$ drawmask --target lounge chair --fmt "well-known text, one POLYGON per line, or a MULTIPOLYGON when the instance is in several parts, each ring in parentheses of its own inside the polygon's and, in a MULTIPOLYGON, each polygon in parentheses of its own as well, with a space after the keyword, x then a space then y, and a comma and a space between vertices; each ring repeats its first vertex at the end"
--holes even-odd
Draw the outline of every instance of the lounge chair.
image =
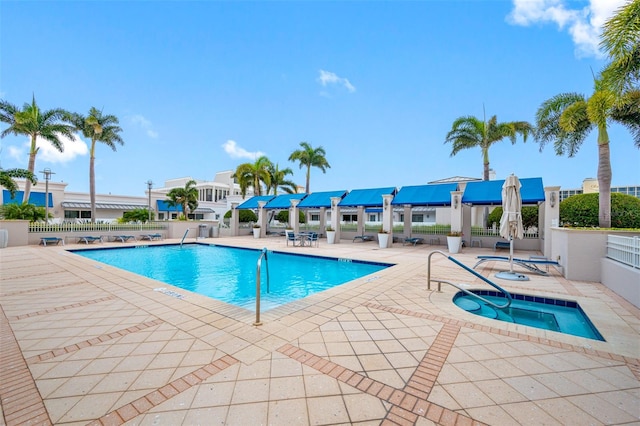
MULTIPOLYGON (((561 266, 558 262, 550 260, 535 258, 527 259, 513 258, 513 264, 520 266, 532 272, 534 272, 540 275, 548 275, 548 273, 537 266, 539 265, 544 265, 548 267, 549 265, 556 266, 561 266)), ((485 262, 492 261, 506 262, 509 263, 509 257, 503 256, 476 256, 479 260, 473 267, 474 269, 481 264, 485 262)))
POLYGON ((102 244, 103 240, 101 236, 96 237, 94 236, 83 236, 78 238, 78 243, 84 242, 86 244, 94 243, 96 241, 100 241, 102 244))
POLYGON ((494 246, 494 252, 498 249, 510 249, 510 242, 498 241, 497 241, 494 246))
POLYGON ((424 238, 418 237, 408 237, 404 239, 403 244, 404 245, 411 244, 414 246, 417 244, 422 244, 424 240, 424 238))
POLYGON ((360 236, 356 236, 353 238, 353 242, 360 240, 363 242, 372 241, 376 240, 375 239, 373 235, 358 235, 360 236))
POLYGON ((41 236, 39 245, 47 246, 47 244, 51 245, 53 244, 57 245, 61 243, 64 245, 64 239, 59 237, 42 237, 41 236))
POLYGON ((131 239, 133 239, 135 242, 135 236, 129 235, 117 235, 113 236, 113 238, 114 241, 126 242, 131 239))
POLYGON ((140 239, 143 240, 148 240, 150 241, 162 239, 162 235, 158 233, 154 233, 156 234, 144 234, 140 236, 140 239))

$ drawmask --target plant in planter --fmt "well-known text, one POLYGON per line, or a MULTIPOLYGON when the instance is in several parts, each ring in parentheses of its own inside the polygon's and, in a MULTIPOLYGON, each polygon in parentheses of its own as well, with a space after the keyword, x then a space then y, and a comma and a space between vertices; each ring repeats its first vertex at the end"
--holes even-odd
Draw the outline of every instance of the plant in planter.
POLYGON ((259 224, 254 224, 253 227, 253 234, 254 238, 260 238, 260 234, 261 228, 259 224))
POLYGON ((389 232, 385 230, 381 227, 378 232, 378 240, 379 246, 381 249, 386 248, 388 247, 389 237, 389 232))
POLYGON ((447 235, 447 243, 449 252, 453 254, 458 253, 461 247, 462 243, 462 239, 463 233, 459 231, 450 231, 447 235))
POLYGON ((325 229, 327 236, 327 243, 329 244, 333 244, 335 243, 335 239, 336 231, 329 225, 325 227, 325 229))

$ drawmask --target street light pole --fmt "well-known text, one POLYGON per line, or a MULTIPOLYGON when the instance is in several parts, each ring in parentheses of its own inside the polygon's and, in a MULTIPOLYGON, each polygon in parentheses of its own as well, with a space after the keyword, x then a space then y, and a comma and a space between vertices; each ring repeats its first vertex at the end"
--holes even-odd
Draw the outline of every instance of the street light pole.
POLYGON ((49 181, 51 178, 51 174, 56 174, 49 169, 50 168, 46 168, 42 171, 39 172, 44 174, 43 175, 45 180, 45 218, 46 224, 48 224, 49 216, 49 191, 48 189, 49 181))
POLYGON ((151 222, 151 191, 153 184, 152 180, 148 180, 146 183, 148 187, 148 221, 151 222))

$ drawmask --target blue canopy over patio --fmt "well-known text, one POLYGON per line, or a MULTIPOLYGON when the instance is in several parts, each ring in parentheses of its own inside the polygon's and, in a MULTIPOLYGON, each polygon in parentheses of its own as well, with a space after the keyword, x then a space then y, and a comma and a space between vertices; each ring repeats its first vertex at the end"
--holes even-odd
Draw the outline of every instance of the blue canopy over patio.
MULTIPOLYGON (((7 190, 3 190, 3 204, 21 204, 23 200, 24 196, 24 191, 16 191, 13 200, 11 197, 11 193, 7 190)), ((46 207, 45 203, 46 197, 47 199, 45 192, 35 192, 31 191, 29 195, 29 204, 32 204, 38 207, 46 207)), ((50 192, 48 195, 48 207, 53 207, 53 200, 52 195, 50 192)))
POLYGON ((383 201, 382 196, 390 194, 394 195, 397 190, 395 187, 389 187, 385 188, 365 189, 354 190, 350 191, 342 200, 339 204, 340 207, 356 207, 360 206, 369 207, 377 207, 382 206, 383 201))
POLYGON ((396 206, 400 205, 423 206, 446 206, 451 204, 451 192, 458 189, 457 183, 448 183, 444 184, 435 184, 412 186, 403 186, 392 201, 391 204, 396 206))
MULTIPOLYGON (((505 181, 506 180, 477 181, 467 183, 462 199, 462 203, 474 205, 502 205, 502 187, 505 181)), ((536 204, 545 200, 544 188, 542 178, 539 177, 535 178, 523 178, 519 179, 521 184, 521 192, 522 204, 536 204)))
POLYGON ((237 208, 238 209, 257 209, 259 208, 258 203, 260 201, 270 202, 272 199, 276 197, 273 195, 265 195, 263 196, 254 196, 251 198, 240 204, 237 208))
POLYGON ((283 194, 279 195, 272 199, 265 205, 265 209, 289 209, 291 206, 291 201, 296 199, 301 200, 308 195, 305 193, 297 193, 295 194, 283 194))
POLYGON ((344 198, 347 193, 346 190, 336 191, 316 192, 310 194, 306 197, 299 203, 298 208, 305 209, 320 208, 324 207, 329 209, 331 206, 331 198, 335 197, 339 197, 344 198))

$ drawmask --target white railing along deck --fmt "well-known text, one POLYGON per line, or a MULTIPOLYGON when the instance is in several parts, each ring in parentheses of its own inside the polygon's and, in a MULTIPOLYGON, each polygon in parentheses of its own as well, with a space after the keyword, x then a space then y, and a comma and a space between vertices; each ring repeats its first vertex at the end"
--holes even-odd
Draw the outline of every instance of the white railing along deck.
POLYGON ((608 235, 607 240, 607 244, 606 257, 636 268, 640 268, 640 237, 630 237, 614 235, 608 235))
POLYGON ((150 222, 152 223, 141 223, 137 224, 133 223, 122 224, 116 223, 64 223, 60 224, 30 223, 29 226, 29 232, 32 233, 69 232, 87 232, 100 231, 104 232, 115 231, 140 231, 163 230, 167 228, 166 224, 150 222))

